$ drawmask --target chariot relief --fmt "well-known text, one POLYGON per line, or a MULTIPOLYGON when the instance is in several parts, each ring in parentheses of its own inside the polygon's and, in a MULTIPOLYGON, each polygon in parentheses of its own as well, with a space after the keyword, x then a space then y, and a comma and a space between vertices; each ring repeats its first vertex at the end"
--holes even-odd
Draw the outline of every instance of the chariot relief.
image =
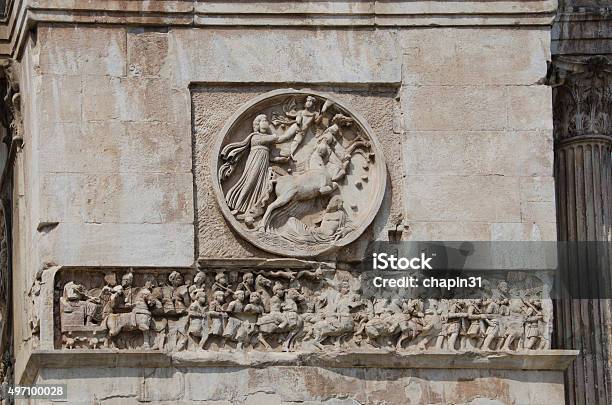
POLYGON ((465 351, 516 351, 548 349, 550 345, 547 329, 550 313, 542 302, 542 286, 526 289, 529 280, 496 281, 486 298, 452 299, 399 296, 375 297, 366 294, 358 273, 318 268, 277 269, 233 267, 223 269, 175 270, 129 269, 75 269, 59 273, 55 286, 56 347, 67 349, 147 349, 167 352, 236 350, 272 352, 283 351, 313 352, 340 349, 356 352, 380 349, 417 352, 428 350, 465 351))
POLYGON ((235 113, 222 130, 217 144, 218 154, 213 166, 214 187, 219 204, 227 220, 242 236, 261 249, 280 255, 302 257, 315 256, 347 244, 357 239, 373 219, 379 208, 385 191, 386 169, 381 149, 368 124, 353 111, 330 97, 312 92, 292 90, 281 90, 265 94, 252 101, 235 113))

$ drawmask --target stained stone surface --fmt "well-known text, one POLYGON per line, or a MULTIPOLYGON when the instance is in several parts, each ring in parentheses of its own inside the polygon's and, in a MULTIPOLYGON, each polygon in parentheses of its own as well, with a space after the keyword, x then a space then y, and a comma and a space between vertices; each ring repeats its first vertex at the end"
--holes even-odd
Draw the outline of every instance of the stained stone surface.
POLYGON ((488 370, 406 370, 375 368, 358 368, 348 369, 309 367, 296 367, 273 367, 261 369, 229 368, 192 368, 188 370, 177 368, 147 369, 136 368, 96 369, 45 369, 39 376, 37 383, 51 384, 68 381, 68 402, 76 404, 88 404, 95 398, 105 404, 135 404, 145 402, 168 404, 198 403, 211 404, 260 404, 264 405, 317 404, 348 404, 352 405, 373 404, 438 404, 489 405, 563 403, 563 377, 556 371, 488 370), (94 389, 73 382, 84 380, 100 381, 94 389))
MULTIPOLYGON (((358 282, 347 272, 370 240, 555 240, 557 223, 551 213, 554 202, 550 88, 542 84, 549 52, 549 25, 555 6, 554 1, 466 2, 327 2, 77 1, 17 0, 1 33, 0 53, 16 55, 19 84, 19 110, 13 109, 12 132, 24 138, 15 155, 13 172, 12 269, 16 381, 67 382, 70 403, 281 403, 328 404, 425 403, 490 404, 562 403, 564 359, 547 368, 538 360, 547 346, 524 350, 525 339, 514 339, 508 352, 457 354, 471 358, 458 369, 446 369, 454 360, 424 357, 405 345, 405 352, 422 359, 390 370, 361 356, 344 310, 328 310, 351 338, 344 349, 357 356, 354 363, 337 367, 335 357, 315 363, 259 363, 246 355, 243 363, 210 364, 197 357, 197 350, 182 350, 180 340, 207 308, 190 307, 200 299, 218 308, 225 327, 247 325, 233 310, 241 303, 237 277, 226 288, 213 286, 219 273, 266 272, 283 301, 280 314, 264 312, 276 327, 306 313, 317 294, 336 296, 347 289, 358 298, 358 282), (299 90, 295 111, 307 109, 302 95, 313 95, 318 113, 328 98, 336 101, 347 118, 363 117, 365 124, 356 128, 379 143, 369 152, 383 156, 387 174, 376 179, 375 189, 385 193, 381 203, 356 221, 365 228, 341 249, 321 249, 304 261, 289 262, 272 247, 265 249, 242 235, 239 226, 223 215, 223 200, 215 194, 214 171, 223 127, 237 111, 261 95, 283 89, 299 90), (170 347, 144 349, 144 331, 156 336, 166 331, 176 339, 170 347), (53 354, 68 356, 81 350, 94 356, 85 366, 53 363, 53 354), (191 297, 198 269, 206 273, 206 286, 191 297), (490 357, 520 359, 482 369, 490 357), (308 298, 292 311, 293 288, 308 298), (298 272, 324 280, 338 284, 319 287, 298 272), (196 357, 195 361, 173 363, 182 352, 196 357), (92 333, 104 318, 109 335, 92 333), (243 259, 260 259, 265 265, 244 264, 243 259), (103 348, 110 335, 118 349, 103 348), (151 356, 125 357, 136 349, 151 356), (132 270, 134 286, 121 279, 132 270), (158 367, 160 357, 171 363, 158 367)), ((239 352, 235 334, 220 332, 205 342, 205 353, 239 352)), ((321 240, 320 223, 301 216, 298 238, 321 240)), ((283 338, 265 350, 263 343, 248 344, 244 352, 282 355, 283 338)), ((533 308, 530 333, 552 315, 533 308)), ((244 139, 255 116, 239 122, 245 129, 232 142, 244 139)), ((316 206, 321 215, 331 203, 327 194, 316 206)), ((361 311, 371 316, 373 336, 381 313, 361 311)), ((325 336, 322 346, 332 349, 337 337, 325 336)), ((549 331, 540 330, 537 341, 547 343, 549 331)), ((200 329, 192 327, 196 345, 201 342, 200 329)), ((320 136, 332 125, 323 120, 320 136)), ((263 111, 272 122, 272 111, 266 106, 263 111)), ((341 205, 347 211, 354 194, 341 205)), ((303 338, 291 354, 302 351, 303 338)))

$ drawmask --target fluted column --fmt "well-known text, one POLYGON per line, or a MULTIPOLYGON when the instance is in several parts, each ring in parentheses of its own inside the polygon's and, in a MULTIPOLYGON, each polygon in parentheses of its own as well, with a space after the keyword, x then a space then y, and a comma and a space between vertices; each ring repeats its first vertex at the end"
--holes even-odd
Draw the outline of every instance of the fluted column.
MULTIPOLYGON (((550 81, 554 88, 553 93, 555 132, 555 167, 558 229, 558 238, 562 241, 610 241, 612 237, 612 103, 610 64, 605 57, 580 58, 558 58, 554 63, 550 81)), ((566 374, 566 398, 568 404, 609 404, 612 399, 612 369, 610 361, 612 354, 612 308, 610 300, 586 297, 566 297, 555 302, 555 344, 559 348, 580 350, 580 355, 566 374)), ((593 252, 577 250, 577 257, 573 258, 575 265, 569 267, 571 272, 570 281, 580 286, 593 285, 593 275, 581 264, 593 259, 593 252)), ((609 252, 596 252, 596 260, 602 260, 609 272, 609 252)), ((612 274, 608 274, 602 278, 609 283, 612 274)))

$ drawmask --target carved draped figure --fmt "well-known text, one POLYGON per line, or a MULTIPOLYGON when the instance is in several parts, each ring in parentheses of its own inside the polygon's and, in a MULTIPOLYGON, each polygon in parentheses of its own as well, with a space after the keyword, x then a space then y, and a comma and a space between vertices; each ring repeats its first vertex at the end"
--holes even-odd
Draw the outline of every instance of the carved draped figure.
POLYGON ((250 144, 250 151, 243 171, 237 183, 231 187, 226 196, 226 200, 229 208, 240 213, 249 213, 254 214, 263 208, 264 200, 267 195, 268 183, 268 173, 270 153, 269 146, 277 141, 278 137, 275 135, 268 135, 257 132, 253 132, 243 142, 230 145, 226 148, 234 146, 237 148, 241 147, 245 143, 250 144))

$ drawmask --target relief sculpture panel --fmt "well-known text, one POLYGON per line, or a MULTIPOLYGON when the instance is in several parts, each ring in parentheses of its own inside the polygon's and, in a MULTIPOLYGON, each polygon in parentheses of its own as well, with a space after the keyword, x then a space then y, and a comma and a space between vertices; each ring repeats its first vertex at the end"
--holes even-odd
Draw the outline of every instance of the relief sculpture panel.
POLYGON ((542 305, 542 288, 525 289, 522 281, 501 279, 491 286, 487 299, 414 298, 397 295, 388 298, 368 296, 364 292, 359 272, 337 270, 324 266, 300 268, 201 268, 195 272, 182 270, 120 269, 112 270, 90 269, 64 269, 55 276, 55 347, 66 349, 148 349, 169 352, 210 350, 283 351, 312 352, 341 349, 353 352, 377 350, 416 351, 438 350, 455 351, 514 351, 548 349, 550 345, 547 326, 551 315, 548 307, 542 305))
POLYGON ((265 251, 285 256, 306 257, 315 256, 355 241, 373 220, 380 207, 385 190, 386 168, 381 149, 368 124, 356 113, 333 98, 317 93, 294 90, 278 90, 261 95, 242 106, 227 122, 218 139, 212 177, 218 203, 227 221, 242 237, 265 251))

